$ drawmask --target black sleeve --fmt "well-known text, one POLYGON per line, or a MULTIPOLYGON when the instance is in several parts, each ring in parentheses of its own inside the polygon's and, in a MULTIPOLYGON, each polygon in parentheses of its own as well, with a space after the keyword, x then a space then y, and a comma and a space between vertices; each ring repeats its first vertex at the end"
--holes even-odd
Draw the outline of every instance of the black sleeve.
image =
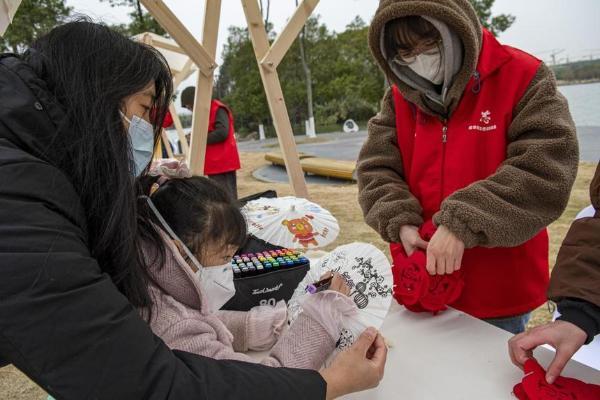
POLYGON ((220 107, 217 111, 216 115, 215 128, 214 130, 209 132, 207 144, 211 144, 223 142, 228 138, 229 134, 229 118, 227 110, 222 107, 220 107))
POLYGON ((74 190, 66 178, 56 169, 40 162, 0 163, 0 359, 12 363, 53 396, 59 399, 245 399, 325 399, 325 382, 316 371, 274 368, 234 361, 218 361, 183 352, 171 351, 149 328, 89 253, 81 206, 74 190))
POLYGON ((561 316, 557 319, 572 323, 582 329, 588 336, 586 343, 587 345, 592 341, 594 337, 600 333, 600 307, 580 299, 570 298, 562 299, 558 304, 558 310, 561 316))

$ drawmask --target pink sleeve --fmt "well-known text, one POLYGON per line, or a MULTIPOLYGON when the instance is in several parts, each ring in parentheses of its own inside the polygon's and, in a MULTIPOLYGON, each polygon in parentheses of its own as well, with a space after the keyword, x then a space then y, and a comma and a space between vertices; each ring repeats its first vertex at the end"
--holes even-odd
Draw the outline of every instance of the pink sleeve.
MULTIPOLYGON (((275 367, 285 367, 309 369, 319 369, 334 348, 335 343, 321 325, 306 315, 301 314, 286 333, 284 333, 269 355, 260 361, 260 364, 275 367)), ((233 347, 219 340, 216 333, 209 325, 195 319, 185 319, 169 327, 161 336, 170 348, 197 354, 216 359, 226 359, 256 363, 258 362, 246 354, 234 351, 233 347), (166 341, 165 338, 173 338, 166 341)))
MULTIPOLYGON (((232 346, 219 340, 215 331, 208 325, 196 319, 186 319, 178 322, 167 329, 161 337, 171 349, 180 350, 215 359, 220 359, 235 360, 254 363, 258 363, 258 361, 243 353, 235 351, 232 346), (170 337, 172 340, 165 340, 164 337, 170 337)), ((274 367, 282 367, 283 365, 277 358, 269 356, 259 362, 262 364, 274 367)))
POLYGON ((288 331, 284 333, 271 352, 270 356, 277 358, 286 367, 318 370, 333 351, 335 347, 335 342, 324 328, 315 320, 302 312, 292 325, 288 331))
POLYGON ((245 352, 249 350, 248 337, 248 329, 250 316, 250 312, 236 311, 229 311, 221 310, 216 312, 217 317, 221 320, 233 336, 233 347, 235 351, 245 352))
POLYGON ((287 323, 287 307, 283 299, 274 306, 266 305, 253 307, 249 312, 229 311, 218 311, 217 316, 227 327, 234 337, 233 346, 236 351, 246 351, 250 350, 263 351, 271 349, 279 338, 284 327, 287 323))

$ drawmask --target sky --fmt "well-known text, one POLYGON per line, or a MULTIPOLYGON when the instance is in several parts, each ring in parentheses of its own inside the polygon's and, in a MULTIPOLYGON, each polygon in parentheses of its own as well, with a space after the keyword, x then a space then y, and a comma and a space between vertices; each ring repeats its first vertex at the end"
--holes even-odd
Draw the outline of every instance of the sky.
MULTIPOLYGON (((575 61, 592 55, 600 59, 600 0, 496 0, 492 14, 508 13, 515 16, 516 20, 509 30, 498 36, 501 42, 519 48, 549 62, 551 52, 563 50, 556 57, 556 62, 575 61)), ((321 0, 314 12, 332 30, 340 32, 358 15, 368 23, 375 13, 380 0, 321 0)), ((74 12, 87 15, 98 21, 109 23, 127 23, 129 18, 128 14, 131 10, 126 7, 111 7, 108 3, 97 0, 67 0, 67 5, 74 7, 74 12)), ((200 41, 205 0, 163 0, 193 35, 200 41)), ((217 63, 221 62, 221 55, 227 36, 228 26, 247 26, 240 0, 222 0, 222 11, 217 50, 217 63)), ((270 19, 278 33, 282 29, 295 8, 295 0, 271 0, 270 19)), ((196 84, 193 76, 182 83, 181 88, 196 84)), ((177 104, 178 112, 182 111, 177 104)))
MULTIPOLYGON (((496 0, 493 10, 494 14, 501 13, 511 13, 517 18, 513 26, 499 37, 502 42, 531 53, 549 61, 551 50, 565 50, 556 56, 557 61, 567 57, 572 61, 595 54, 600 59, 600 0, 496 0)), ((315 11, 330 29, 340 31, 358 14, 367 22, 371 20, 378 4, 379 0, 321 0, 315 11)), ((97 0, 67 0, 67 4, 73 7, 75 12, 86 14, 95 19, 111 23, 127 22, 129 9, 123 7, 111 8, 108 3, 97 0)), ((166 0, 165 2, 195 36, 200 39, 201 26, 205 0, 166 0)), ((222 18, 219 31, 218 58, 219 62, 228 26, 245 26, 245 20, 240 0, 222 0, 222 18)), ((275 25, 276 31, 280 31, 295 8, 293 0, 271 0, 271 14, 270 19, 275 25)))

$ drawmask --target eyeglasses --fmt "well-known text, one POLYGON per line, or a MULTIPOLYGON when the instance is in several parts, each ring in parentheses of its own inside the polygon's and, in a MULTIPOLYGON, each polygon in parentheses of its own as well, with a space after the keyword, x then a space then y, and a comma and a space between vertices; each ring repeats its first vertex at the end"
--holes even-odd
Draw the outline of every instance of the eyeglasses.
POLYGON ((402 65, 412 64, 415 60, 418 55, 425 54, 432 55, 437 53, 441 49, 442 45, 442 40, 438 40, 434 42, 425 42, 411 49, 405 49, 399 48, 396 55, 393 60, 394 61, 402 65))

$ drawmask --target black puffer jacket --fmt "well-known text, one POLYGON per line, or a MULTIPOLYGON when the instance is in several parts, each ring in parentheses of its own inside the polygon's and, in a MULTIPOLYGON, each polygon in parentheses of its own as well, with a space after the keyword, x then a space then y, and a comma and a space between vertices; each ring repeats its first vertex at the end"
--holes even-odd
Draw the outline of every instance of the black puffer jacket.
POLYGON ((0 54, 0 364, 12 363, 57 399, 296 399, 317 399, 325 397, 325 384, 318 372, 267 367, 239 362, 217 361, 178 351, 171 351, 156 337, 130 304, 90 255, 82 205, 67 176, 44 160, 44 151, 64 113, 29 65, 13 56, 0 54))

